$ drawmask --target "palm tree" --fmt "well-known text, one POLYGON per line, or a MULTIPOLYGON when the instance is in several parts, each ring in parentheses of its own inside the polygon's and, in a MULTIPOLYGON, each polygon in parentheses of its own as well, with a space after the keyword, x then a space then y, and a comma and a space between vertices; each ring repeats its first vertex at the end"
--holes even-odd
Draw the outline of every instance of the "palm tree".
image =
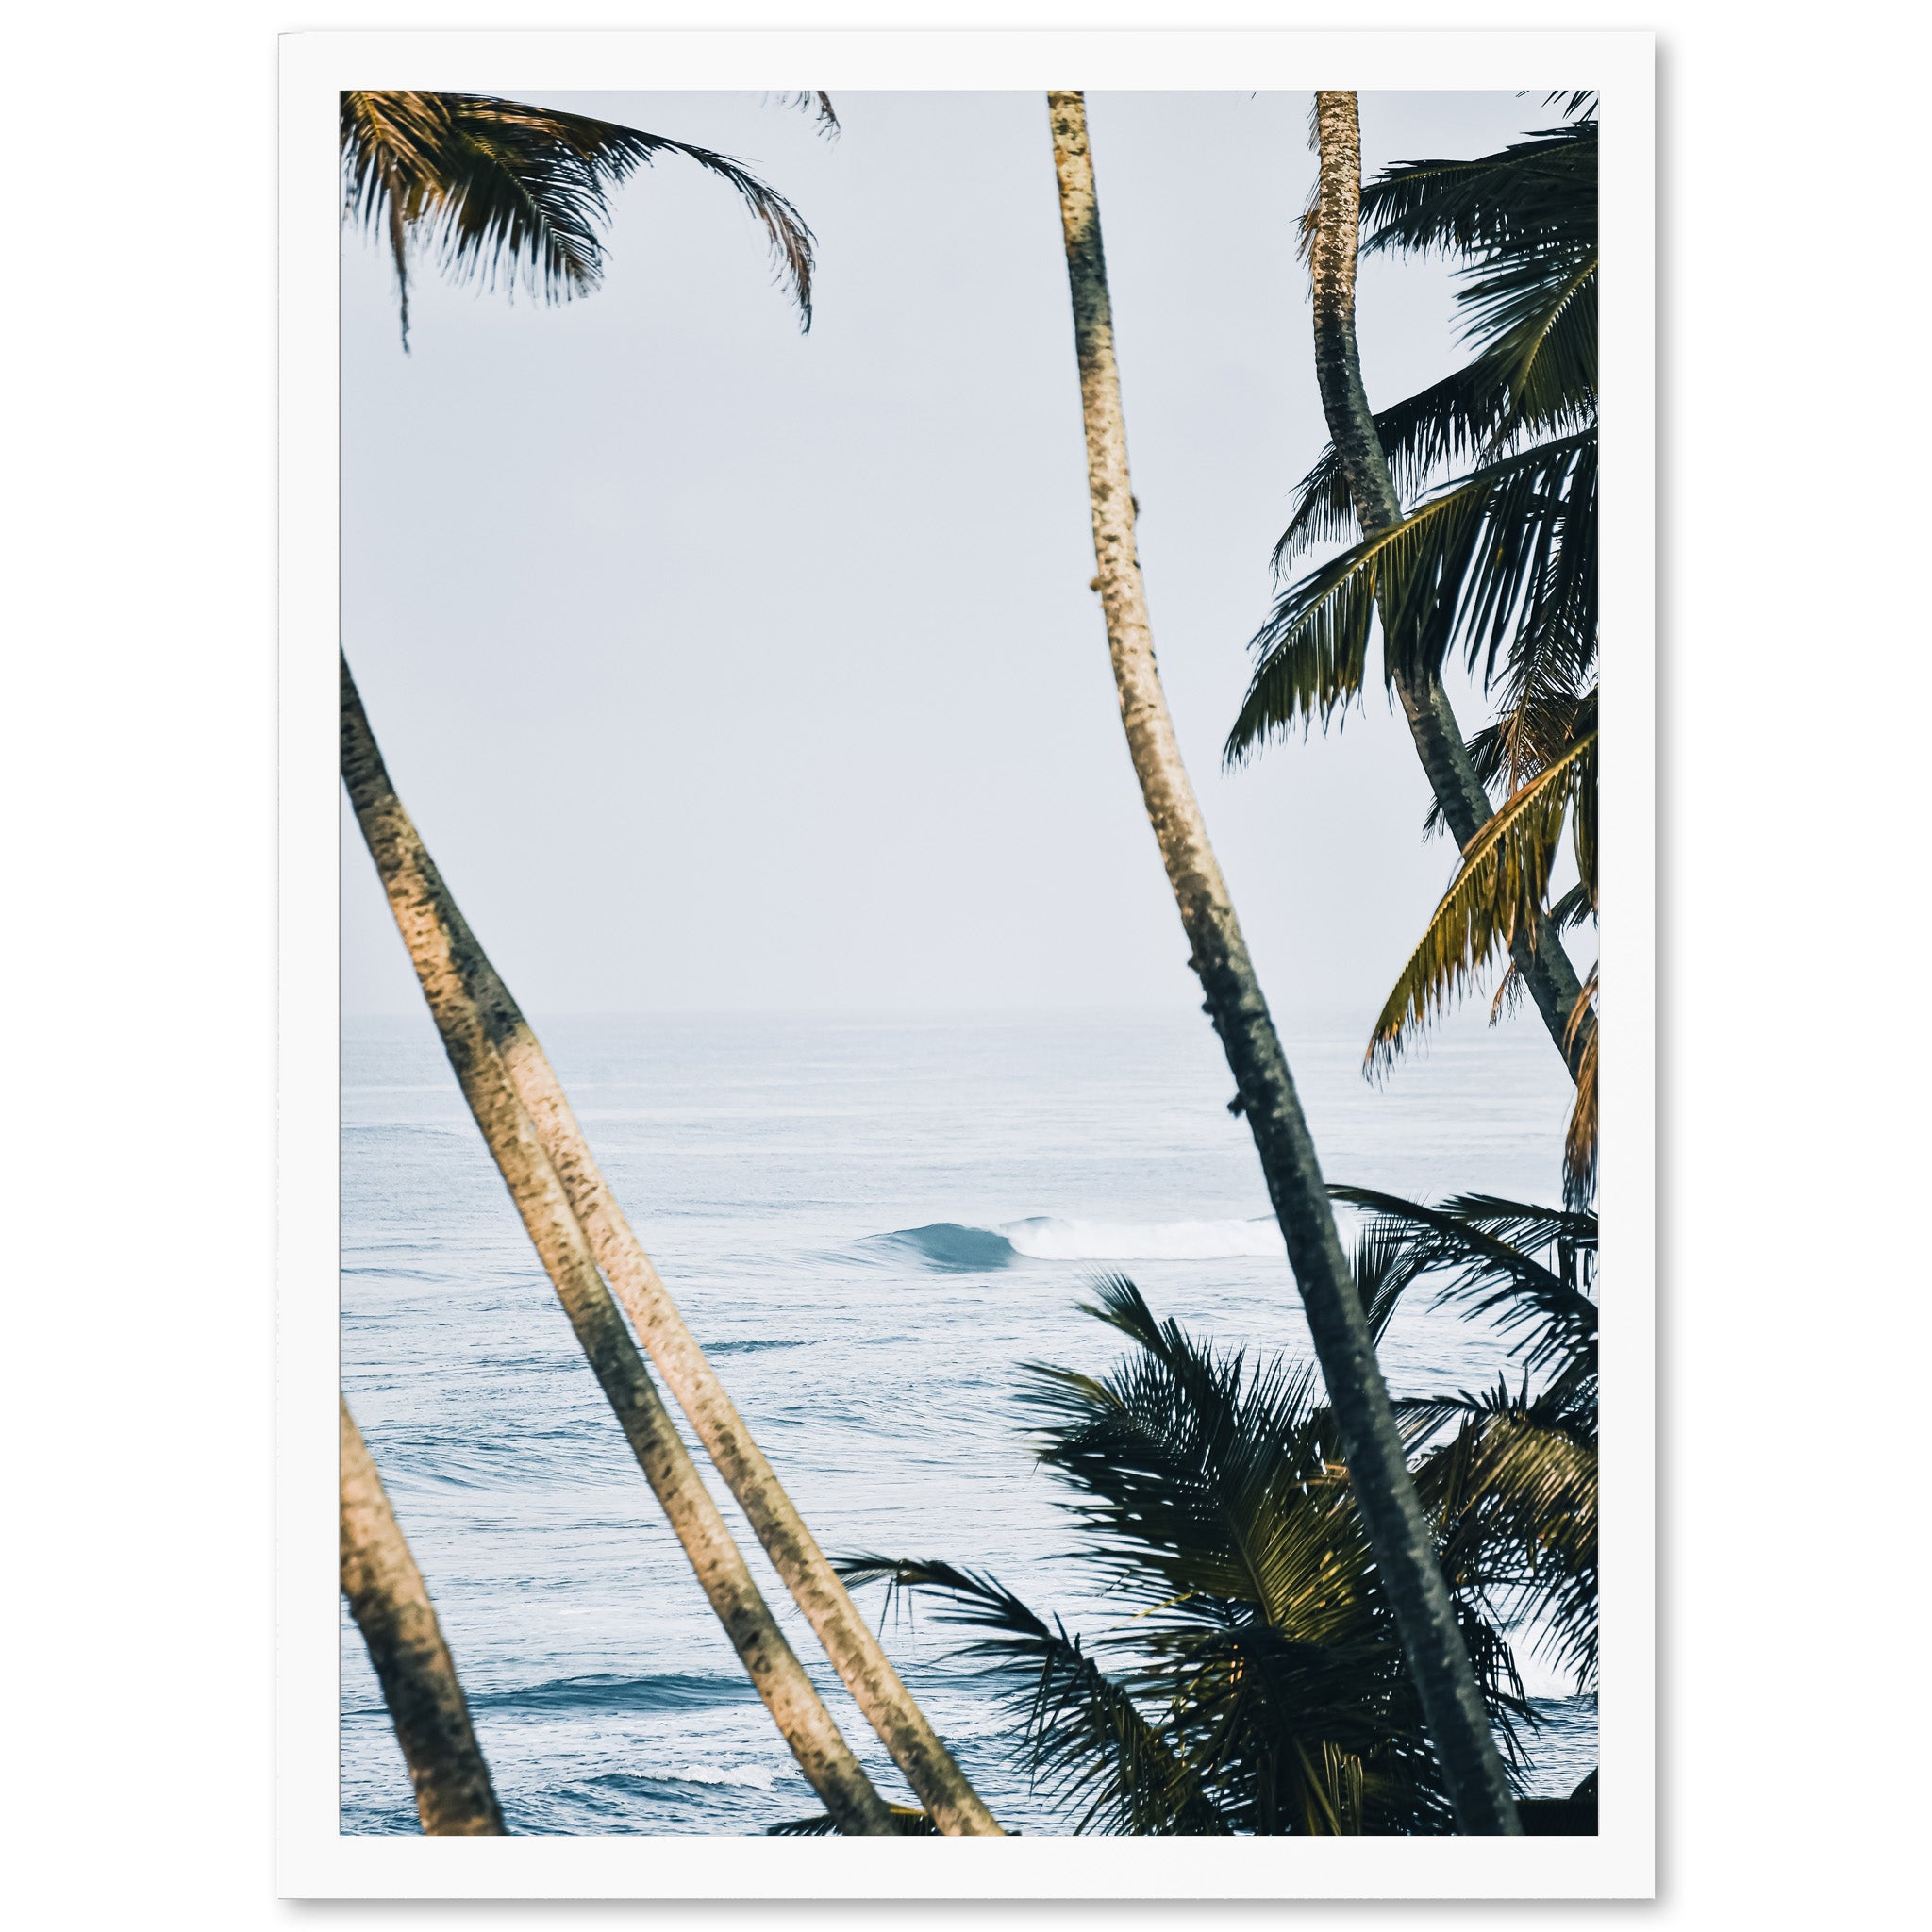
POLYGON ((1508 1834, 1521 1829, 1453 1603, 1434 1557, 1430 1530, 1406 1468, 1403 1442, 1338 1235, 1315 1152, 1287 1065, 1177 745, 1156 664, 1134 535, 1134 505, 1083 96, 1067 91, 1048 97, 1079 365, 1099 590, 1128 748, 1191 949, 1191 962, 1237 1084, 1234 1108, 1247 1115, 1310 1327, 1358 1503, 1459 1825, 1469 1834, 1508 1834))
MULTIPOLYGON (((1154 1314, 1131 1280, 1105 1276, 1090 1312, 1127 1338, 1133 1351, 1106 1375, 1030 1365, 1024 1398, 1041 1422, 1032 1446, 1065 1488, 1078 1541, 1065 1552, 1120 1614, 1095 1641, 1038 1612, 991 1576, 941 1561, 856 1556, 841 1564, 852 1581, 940 1599, 941 1619, 977 1632, 963 1653, 1002 1678, 1036 1785, 1082 1831, 1170 1835, 1440 1833, 1453 1829, 1452 1812, 1386 1590, 1352 1496, 1339 1433, 1311 1365, 1257 1364, 1204 1345, 1154 1314)), ((1528 1714, 1506 1642, 1466 1602, 1459 1608, 1464 1638, 1479 1667, 1486 1714, 1505 1734, 1528 1714)))
POLYGON ((344 660, 342 667, 342 774, 353 807, 460 1087, 593 1372, 728 1638, 806 1775, 843 1832, 882 1835, 891 1830, 887 1807, 864 1774, 774 1620, 664 1407, 602 1277, 568 1194, 509 1079, 466 982, 458 956, 459 916, 391 785, 344 660))
MULTIPOLYGON (((1234 763, 1297 724, 1334 716, 1362 689, 1371 625, 1380 615, 1386 675, 1401 703, 1437 802, 1431 818, 1447 824, 1466 853, 1491 818, 1489 782, 1520 787, 1575 743, 1596 647, 1596 127, 1591 118, 1474 162, 1422 161, 1390 171, 1363 195, 1355 94, 1324 91, 1315 100, 1321 171, 1308 226, 1318 379, 1333 443, 1302 484, 1293 518, 1276 551, 1277 567, 1312 541, 1358 528, 1360 541, 1287 590, 1255 642, 1259 661, 1226 747, 1234 763), (1353 327, 1357 226, 1370 222, 1369 247, 1455 247, 1477 258, 1461 297, 1481 350, 1467 368, 1377 416, 1368 409, 1353 327), (1441 683, 1441 663, 1458 639, 1504 694, 1504 716, 1465 745, 1441 683), (1477 468, 1404 513, 1397 479, 1416 490, 1445 463, 1474 453, 1477 468)), ((1580 987, 1558 937, 1581 908, 1545 914, 1538 902, 1481 925, 1460 979, 1500 952, 1511 960, 1506 991, 1526 986, 1580 1089, 1594 1086, 1594 984, 1580 987)), ((1370 1058, 1391 1053, 1448 991, 1439 976, 1405 977, 1394 1030, 1377 1029, 1370 1058)))
POLYGON ((666 1378, 864 1713, 929 1811, 948 1834, 998 1835, 1000 1828, 911 1698, 752 1439, 608 1191, 539 1043, 454 902, 392 787, 345 661, 342 667, 342 773, 349 795, 458 1081, 582 1344, 726 1630, 816 1790, 837 1789, 840 1828, 883 1834, 893 1830, 886 1806, 865 1778, 765 1606, 662 1405, 597 1267, 604 1264, 666 1378))
POLYGON ((340 1406, 340 1566, 341 1590, 364 1640, 410 1774, 423 1830, 429 1835, 466 1836, 505 1835, 501 1810, 469 1717, 467 1704, 426 1587, 404 1538, 361 1435, 343 1399, 340 1406))
MULTIPOLYGON (((344 91, 341 97, 341 137, 348 219, 366 231, 385 232, 395 268, 403 345, 408 338, 408 243, 413 233, 428 243, 442 273, 458 281, 524 283, 544 300, 566 300, 595 289, 602 275, 601 229, 608 216, 605 192, 662 155, 681 155, 734 188, 765 229, 777 269, 791 284, 804 326, 810 325, 813 236, 791 202, 726 155, 622 125, 490 96, 399 91, 344 91)), ((828 100, 816 96, 822 121, 836 128, 828 100)))

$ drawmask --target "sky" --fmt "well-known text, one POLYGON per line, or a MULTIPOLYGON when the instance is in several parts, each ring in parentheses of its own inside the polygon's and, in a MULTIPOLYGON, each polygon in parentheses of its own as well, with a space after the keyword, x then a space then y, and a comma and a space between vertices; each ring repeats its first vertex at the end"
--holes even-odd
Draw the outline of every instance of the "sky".
MULTIPOLYGON (((476 932, 529 1012, 1141 1009, 1198 1003, 1183 937, 1125 754, 1096 597, 1075 364, 1044 102, 1034 93, 839 94, 840 138, 757 94, 531 94, 499 90, 732 153, 793 199, 818 236, 817 309, 808 334, 773 276, 759 229, 727 185, 672 157, 615 192, 603 288, 565 306, 450 288, 419 264, 405 356, 386 250, 345 232, 342 297, 342 639, 399 791, 476 932)), ((1324 445, 1296 225, 1313 177, 1306 94, 1096 93, 1089 113, 1155 642, 1182 746, 1276 1018, 1369 1025, 1454 868, 1453 848, 1420 836, 1429 796, 1406 729, 1377 687, 1340 730, 1278 744, 1239 773, 1220 769, 1294 487, 1324 445)), ((1361 266, 1357 318, 1368 391, 1379 408, 1462 359, 1444 266, 1370 258, 1361 266)), ((1501 93, 1363 94, 1363 163, 1486 151, 1556 117, 1538 98, 1501 93)), ((343 812, 342 997, 348 1014, 410 1012, 421 1000, 351 816, 343 812)))

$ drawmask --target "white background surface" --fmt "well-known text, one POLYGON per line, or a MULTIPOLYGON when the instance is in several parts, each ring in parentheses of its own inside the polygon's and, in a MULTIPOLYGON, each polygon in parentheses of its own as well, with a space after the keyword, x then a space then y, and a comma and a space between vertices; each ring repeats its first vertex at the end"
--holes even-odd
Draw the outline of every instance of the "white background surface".
MULTIPOLYGON (((352 1909, 359 1922, 543 1923, 589 1908, 766 1924, 793 1907, 292 1907, 272 1900, 269 1688, 274 874, 273 30, 370 17, 240 6, 156 15, 109 8, 16 38, 8 536, 9 1008, 18 1016, 7 1163, 10 1214, 9 1895, 28 1924, 251 1925, 352 1909)), ((1663 344, 1662 907, 1662 1915, 1690 1925, 1909 1915, 1894 1888, 1919 1827, 1918 1500, 1905 1492, 1923 1261, 1891 1209, 1916 1197, 1917 818, 1907 807, 1916 602, 1843 534, 1910 501, 1899 409, 1919 390, 1920 320, 1907 279, 1918 224, 1868 192, 1874 179, 1910 183, 1915 64, 1873 12, 1606 7, 1587 22, 1661 29, 1663 344)), ((1484 1907, 1302 1907, 1304 1921, 1393 1922, 1484 1907)), ((514 10, 423 3, 408 25, 516 23, 514 10)), ((1497 6, 1482 24, 1551 26, 1550 9, 1497 6)), ((1050 1909, 1006 1906, 952 1914, 1045 1923, 1050 1909)), ((649 10, 584 8, 578 21, 644 25, 649 10)), ((916 9, 849 8, 841 22, 909 21, 916 9)))

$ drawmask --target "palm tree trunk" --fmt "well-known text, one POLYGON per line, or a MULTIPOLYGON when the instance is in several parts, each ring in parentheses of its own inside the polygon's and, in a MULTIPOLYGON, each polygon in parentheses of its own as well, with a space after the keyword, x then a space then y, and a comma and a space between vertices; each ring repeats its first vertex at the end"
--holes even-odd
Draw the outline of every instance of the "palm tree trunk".
POLYGON ((843 1833, 891 1836, 891 1813, 853 1755, 758 1590, 729 1531, 675 1430, 605 1283, 567 1194, 506 1072, 454 957, 449 894, 392 790, 344 660, 342 667, 342 774, 364 835, 461 1089, 588 1359, 721 1623, 792 1753, 843 1833))
MULTIPOLYGON (((858 1705, 943 1834, 1002 1835, 998 1824, 914 1702, 753 1439, 606 1184, 537 1037, 439 878, 429 916, 439 924, 438 946, 445 952, 564 1191, 574 1215, 650 1355, 858 1705)), ((351 795, 376 819, 404 826, 423 867, 435 874, 390 785, 345 664, 343 675, 344 773, 356 768, 351 795)))
POLYGON ((1079 362, 1098 579, 1124 726, 1133 762, 1192 952, 1191 959, 1239 1090, 1236 1106, 1249 1120, 1346 1452, 1354 1492, 1389 1596, 1460 1829, 1467 1834, 1514 1834, 1520 1827, 1430 1532, 1408 1474, 1394 1418, 1294 1086, 1182 761, 1158 672, 1134 537, 1134 508, 1083 95, 1075 92, 1048 94, 1079 362))
MULTIPOLYGON (((1315 225, 1310 254, 1316 373, 1329 433, 1363 534, 1372 537, 1401 520, 1400 503, 1366 396, 1355 330, 1355 294, 1359 226, 1360 166, 1357 96, 1350 91, 1322 91, 1315 95, 1320 164, 1315 225)), ((1393 680, 1422 763, 1447 825, 1464 850, 1494 810, 1470 758, 1439 673, 1432 667, 1402 663, 1393 640, 1386 640, 1393 680)), ((1581 994, 1578 978, 1556 930, 1519 930, 1510 941, 1511 958, 1574 1080, 1580 1076, 1596 1017, 1588 1012, 1573 1026, 1581 994)))
POLYGON ((464 1836, 505 1835, 504 1823, 486 1763, 475 1740, 462 1690, 424 1580, 404 1539, 365 1443, 343 1399, 340 1408, 340 1584, 368 1649, 411 1778, 423 1830, 429 1835, 464 1836))

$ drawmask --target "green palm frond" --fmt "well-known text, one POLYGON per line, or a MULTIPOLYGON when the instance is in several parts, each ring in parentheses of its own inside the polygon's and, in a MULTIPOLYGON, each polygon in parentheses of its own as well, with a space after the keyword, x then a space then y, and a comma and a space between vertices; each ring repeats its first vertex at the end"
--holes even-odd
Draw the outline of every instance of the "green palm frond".
MULTIPOLYGON (((1035 1451, 1070 1487, 1069 1507, 1095 1535, 1103 1562, 1126 1595, 1167 1606, 1179 1591, 1248 1606, 1276 1627, 1318 1641, 1328 1632, 1324 1615, 1340 1611, 1341 1592, 1326 1591, 1317 1543, 1333 1543, 1332 1563, 1344 1567, 1358 1557, 1359 1531, 1328 1520, 1347 1511, 1346 1490, 1329 1472, 1340 1453, 1312 1364, 1250 1373, 1240 1351, 1221 1353, 1194 1344, 1173 1323, 1157 1324, 1134 1283, 1117 1275, 1102 1278, 1096 1314, 1134 1339, 1138 1348, 1104 1381, 1048 1366, 1027 1365, 1022 1401, 1043 1424, 1035 1451)), ((1194 1607, 1177 1604, 1162 1614, 1191 1622, 1194 1607)))
POLYGON ((1524 427, 1593 417, 1598 404, 1598 260, 1593 248, 1580 259, 1574 253, 1511 255, 1467 277, 1457 298, 1468 320, 1467 336, 1484 345, 1478 366, 1491 378, 1495 421, 1491 431, 1491 444, 1500 444, 1524 427))
POLYGON ((1582 1210, 1548 1208, 1481 1194, 1461 1195, 1433 1207, 1375 1190, 1332 1183, 1330 1196, 1365 1211, 1359 1243, 1369 1261, 1375 1310, 1385 1325, 1403 1293, 1421 1279, 1438 1277, 1437 1305, 1459 1304, 1481 1315, 1494 1317, 1503 1334, 1516 1336, 1512 1350, 1530 1371, 1583 1367, 1593 1378, 1598 1316, 1590 1285, 1593 1278, 1597 1242, 1597 1217, 1582 1210))
POLYGON ((1229 765, 1246 761, 1263 742, 1318 719, 1324 724, 1362 689, 1372 631, 1380 619, 1386 678, 1400 665, 1436 668, 1457 641, 1489 675, 1511 632, 1521 631, 1553 649, 1584 639, 1592 660, 1596 632, 1594 545, 1596 440, 1593 431, 1542 442, 1489 462, 1429 497, 1399 523, 1350 547, 1288 589, 1251 643, 1257 664, 1223 754, 1229 765))
MULTIPOLYGON (((1522 290, 1483 281, 1471 289, 1494 301, 1495 336, 1471 362, 1428 388, 1375 414, 1374 421, 1399 497, 1412 501, 1450 465, 1503 454, 1520 435, 1569 435, 1593 426, 1597 408, 1595 268, 1579 276, 1565 263, 1553 280, 1540 275, 1522 290)), ((1298 485, 1289 525, 1276 544, 1272 562, 1278 577, 1295 558, 1321 542, 1352 541, 1359 529, 1340 461, 1331 444, 1298 485)))
POLYGON ((850 1588, 884 1580, 890 1607, 896 1594, 924 1593, 941 1597, 940 1620, 983 1632, 958 1653, 1011 1680, 1008 1697, 1019 1715, 1035 1785, 1076 1813, 1074 1830, 1161 1835, 1224 1835, 1227 1828, 1192 1771, 1178 1758, 1126 1688, 1108 1675, 1056 1617, 1050 1624, 990 1576, 943 1562, 866 1555, 840 1558, 834 1566, 850 1588))
POLYGON ((1416 160, 1393 164, 1362 189, 1362 251, 1443 252, 1477 258, 1509 250, 1595 249, 1597 231, 1598 124, 1589 119, 1533 134, 1505 149, 1474 158, 1416 160))
POLYGON ((601 232, 608 220, 607 192, 661 155, 681 156, 725 181, 739 193, 766 232, 777 268, 791 285, 804 326, 809 326, 814 238, 791 203, 729 157, 697 146, 581 115, 537 108, 491 96, 396 91, 344 91, 341 98, 341 137, 347 217, 363 230, 386 232, 395 265, 405 344, 408 337, 408 242, 420 233, 444 274, 458 281, 522 283, 543 300, 563 300, 595 288, 602 275, 601 232))
POLYGON ((1545 926, 1541 914, 1565 823, 1570 821, 1580 874, 1594 908, 1596 895, 1596 729, 1593 705, 1584 718, 1587 727, 1572 747, 1515 791, 1469 842, 1457 874, 1391 991, 1376 1022, 1366 1057, 1371 1071, 1386 1068, 1411 1035, 1463 993, 1498 954, 1507 950, 1519 929, 1529 934, 1532 945, 1545 926))

